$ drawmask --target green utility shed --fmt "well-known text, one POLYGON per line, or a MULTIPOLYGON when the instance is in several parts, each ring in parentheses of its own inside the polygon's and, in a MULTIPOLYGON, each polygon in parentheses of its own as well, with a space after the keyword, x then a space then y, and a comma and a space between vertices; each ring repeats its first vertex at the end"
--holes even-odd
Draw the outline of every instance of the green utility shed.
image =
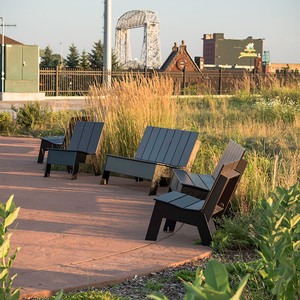
MULTIPOLYGON (((4 85, 4 89, 2 92, 2 86, 0 85, 0 92, 17 93, 39 93, 39 46, 34 45, 6 44, 4 47, 4 68, 5 76, 4 85)), ((2 70, 2 59, 0 61, 0 70, 2 70)), ((2 46, 0 49, 2 58, 2 46)))

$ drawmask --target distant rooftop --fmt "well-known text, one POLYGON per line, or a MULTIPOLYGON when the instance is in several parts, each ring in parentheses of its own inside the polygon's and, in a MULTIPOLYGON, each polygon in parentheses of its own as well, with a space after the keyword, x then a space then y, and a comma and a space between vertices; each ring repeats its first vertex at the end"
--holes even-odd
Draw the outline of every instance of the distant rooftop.
MULTIPOLYGON (((4 44, 17 44, 22 45, 24 44, 17 41, 6 36, 4 36, 4 44)), ((0 45, 2 42, 2 34, 0 34, 0 45)))

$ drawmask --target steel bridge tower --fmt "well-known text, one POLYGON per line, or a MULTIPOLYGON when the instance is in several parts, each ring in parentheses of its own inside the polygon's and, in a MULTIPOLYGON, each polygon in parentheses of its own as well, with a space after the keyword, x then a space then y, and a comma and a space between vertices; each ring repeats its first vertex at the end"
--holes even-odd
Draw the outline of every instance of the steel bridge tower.
POLYGON ((157 13, 145 10, 135 10, 124 13, 118 20, 116 26, 115 39, 115 52, 120 63, 125 63, 132 60, 131 55, 130 40, 129 29, 144 27, 144 35, 141 56, 141 60, 147 68, 159 68, 161 65, 161 52, 160 48, 159 27, 160 24, 157 13))

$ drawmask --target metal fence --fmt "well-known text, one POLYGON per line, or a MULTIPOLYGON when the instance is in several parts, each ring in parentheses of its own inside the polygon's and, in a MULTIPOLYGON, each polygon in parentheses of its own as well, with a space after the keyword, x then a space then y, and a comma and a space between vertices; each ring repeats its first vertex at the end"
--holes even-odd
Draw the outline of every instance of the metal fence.
POLYGON ((77 69, 58 68, 54 69, 40 69, 40 92, 44 92, 48 95, 57 96, 65 96, 86 95, 91 85, 97 85, 103 83, 104 76, 110 75, 112 80, 123 80, 129 75, 133 77, 140 76, 152 77, 155 73, 158 76, 167 76, 171 77, 174 83, 174 93, 177 94, 229 94, 239 89, 247 88, 252 90, 272 85, 275 81, 283 86, 299 82, 300 78, 299 74, 284 72, 273 74, 256 73, 242 70, 205 70, 201 73, 195 73, 183 71, 181 72, 166 72, 149 70, 119 71, 105 72, 99 69, 87 70, 77 69))

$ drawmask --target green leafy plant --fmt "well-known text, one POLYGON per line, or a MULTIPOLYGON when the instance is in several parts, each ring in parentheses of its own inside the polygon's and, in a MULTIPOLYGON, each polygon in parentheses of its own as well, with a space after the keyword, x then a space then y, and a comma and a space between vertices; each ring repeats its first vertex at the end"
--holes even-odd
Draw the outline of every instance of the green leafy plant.
POLYGON ((4 206, 1 202, 0 205, 0 215, 3 220, 0 224, 0 260, 1 258, 0 267, 0 280, 2 283, 2 287, 0 287, 0 300, 15 300, 19 299, 20 295, 20 287, 16 289, 11 292, 11 287, 14 279, 17 275, 16 274, 10 278, 9 282, 7 283, 10 269, 13 261, 15 260, 17 252, 21 249, 17 248, 14 253, 14 254, 8 257, 10 249, 10 240, 12 233, 8 233, 8 227, 14 222, 18 215, 20 207, 16 208, 13 199, 13 194, 4 206))
POLYGON ((259 222, 259 218, 254 218, 253 214, 247 213, 249 214, 237 214, 233 217, 228 217, 217 220, 218 229, 213 235, 212 248, 216 251, 221 253, 229 249, 246 249, 253 248, 255 244, 254 244, 253 240, 254 234, 253 235, 254 227, 249 225, 253 223, 256 227, 259 222))
POLYGON ((2 112, 4 113, 0 113, 0 132, 2 133, 9 134, 13 126, 12 114, 11 116, 11 114, 7 112, 2 112))
POLYGON ((229 279, 230 284, 233 290, 237 289, 240 282, 241 278, 247 274, 250 275, 246 285, 243 293, 246 299, 250 298, 251 299, 270 299, 271 295, 267 288, 266 290, 266 285, 260 273, 262 266, 262 261, 260 260, 248 261, 250 262, 239 261, 225 264, 228 273, 229 279))
MULTIPOLYGON (((214 300, 239 299, 246 284, 249 276, 248 274, 244 277, 240 283, 238 288, 235 294, 233 295, 229 286, 228 274, 224 265, 218 261, 214 260, 208 261, 208 263, 204 272, 198 268, 196 272, 196 276, 193 283, 183 281, 186 291, 185 300, 214 300)), ((147 297, 157 300, 168 300, 167 297, 160 293, 157 292, 147 297)))
POLYGON ((131 300, 128 297, 124 298, 112 294, 108 292, 104 292, 95 290, 91 290, 78 292, 73 292, 65 294, 64 295, 62 289, 55 297, 53 296, 46 299, 57 300, 62 300, 60 299, 67 300, 131 300))
POLYGON ((193 282, 195 279, 196 273, 192 271, 184 269, 185 270, 181 270, 175 273, 174 276, 179 279, 189 282, 193 282))
POLYGON ((48 120, 52 120, 53 114, 52 108, 50 108, 47 104, 45 107, 41 107, 41 106, 38 101, 33 103, 24 104, 21 108, 17 108, 12 105, 12 110, 16 111, 17 117, 17 123, 22 126, 26 128, 32 128, 37 125, 38 126, 48 122, 50 121, 48 120))
POLYGON ((288 190, 281 187, 277 187, 277 194, 273 193, 273 198, 264 199, 258 203, 256 211, 262 218, 262 226, 257 229, 257 236, 256 241, 260 250, 258 252, 263 262, 263 266, 261 274, 266 282, 272 294, 276 295, 277 299, 300 299, 299 288, 300 290, 299 281, 300 259, 299 246, 300 248, 300 229, 299 225, 300 217, 300 208, 299 204, 300 198, 300 191, 298 183, 288 190))
POLYGON ((148 280, 144 285, 145 285, 148 290, 153 291, 157 291, 164 287, 164 284, 161 283, 156 281, 157 280, 153 281, 148 280))

